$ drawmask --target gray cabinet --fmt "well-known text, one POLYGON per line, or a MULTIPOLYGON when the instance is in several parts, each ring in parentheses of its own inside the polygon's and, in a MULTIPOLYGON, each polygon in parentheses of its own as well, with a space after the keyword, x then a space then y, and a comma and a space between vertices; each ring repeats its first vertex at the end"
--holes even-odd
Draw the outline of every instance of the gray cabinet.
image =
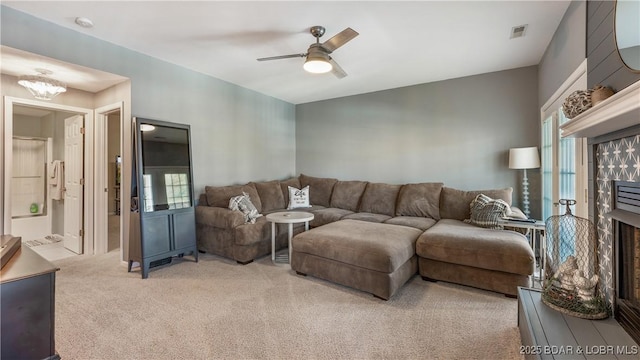
POLYGON ((186 125, 147 119, 138 118, 134 119, 136 126, 135 141, 136 153, 136 183, 132 190, 134 198, 133 204, 138 204, 138 208, 132 211, 130 234, 129 272, 136 262, 140 265, 142 278, 147 278, 149 270, 156 264, 169 264, 174 256, 192 255, 196 263, 198 259, 195 230, 195 213, 191 161, 190 127, 186 125))
MULTIPOLYGON (((0 334, 1 332, 0 359, 61 359, 55 350, 55 275, 58 268, 26 246, 22 246, 11 258, 2 269, 0 273, 0 297, 1 319, 0 334)), ((11 235, 1 235, 5 237, 11 235)))

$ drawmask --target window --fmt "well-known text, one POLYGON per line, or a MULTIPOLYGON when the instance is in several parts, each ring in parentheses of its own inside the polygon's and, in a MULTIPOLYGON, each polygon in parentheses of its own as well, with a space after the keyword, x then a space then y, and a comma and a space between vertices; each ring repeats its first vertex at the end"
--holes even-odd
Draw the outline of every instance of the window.
POLYGON ((189 189, 188 177, 186 173, 180 173, 178 174, 165 174, 165 184, 167 203, 169 205, 169 209, 178 209, 191 207, 189 189))
POLYGON ((143 175, 144 197, 144 208, 146 212, 154 211, 154 207, 152 189, 152 176, 149 174, 145 174, 143 175))
POLYGON ((565 206, 559 206, 559 199, 572 199, 577 201, 576 205, 571 207, 573 215, 588 217, 588 199, 586 189, 587 184, 586 144, 586 139, 576 138, 562 138, 559 126, 568 121, 562 110, 562 105, 565 99, 577 89, 587 89, 586 68, 586 59, 581 66, 572 74, 541 109, 541 143, 542 219, 546 220, 549 216, 563 214, 565 213, 565 206))

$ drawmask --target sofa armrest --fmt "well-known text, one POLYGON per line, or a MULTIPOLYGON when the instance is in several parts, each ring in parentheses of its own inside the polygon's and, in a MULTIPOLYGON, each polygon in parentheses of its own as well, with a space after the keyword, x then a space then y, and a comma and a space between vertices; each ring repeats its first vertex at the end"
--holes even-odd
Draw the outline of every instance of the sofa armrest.
POLYGON ((234 211, 226 208, 206 206, 196 206, 196 223, 225 229, 231 229, 244 224, 245 222, 243 214, 238 211, 234 211))

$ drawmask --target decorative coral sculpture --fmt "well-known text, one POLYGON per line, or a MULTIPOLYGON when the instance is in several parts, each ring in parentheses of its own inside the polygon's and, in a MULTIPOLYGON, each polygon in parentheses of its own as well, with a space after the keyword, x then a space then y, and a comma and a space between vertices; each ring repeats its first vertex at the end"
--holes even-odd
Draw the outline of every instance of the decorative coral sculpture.
POLYGON ((588 302, 594 299, 595 292, 595 288, 597 284, 599 279, 598 275, 594 275, 589 279, 585 277, 582 270, 579 270, 574 273, 573 280, 575 287, 578 292, 578 296, 582 301, 588 302))
POLYGON ((559 282, 559 286, 564 289, 569 291, 574 290, 575 286, 574 281, 574 273, 578 270, 577 261, 574 256, 569 256, 558 268, 558 269, 554 275, 555 280, 559 282))

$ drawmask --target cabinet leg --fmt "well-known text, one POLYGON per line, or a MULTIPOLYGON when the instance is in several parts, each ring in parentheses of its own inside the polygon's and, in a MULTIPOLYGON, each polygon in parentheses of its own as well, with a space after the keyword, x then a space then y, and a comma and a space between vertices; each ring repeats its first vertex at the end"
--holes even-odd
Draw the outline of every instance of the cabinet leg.
POLYGON ((150 262, 145 260, 141 265, 142 279, 144 279, 148 278, 148 274, 150 265, 150 262))

